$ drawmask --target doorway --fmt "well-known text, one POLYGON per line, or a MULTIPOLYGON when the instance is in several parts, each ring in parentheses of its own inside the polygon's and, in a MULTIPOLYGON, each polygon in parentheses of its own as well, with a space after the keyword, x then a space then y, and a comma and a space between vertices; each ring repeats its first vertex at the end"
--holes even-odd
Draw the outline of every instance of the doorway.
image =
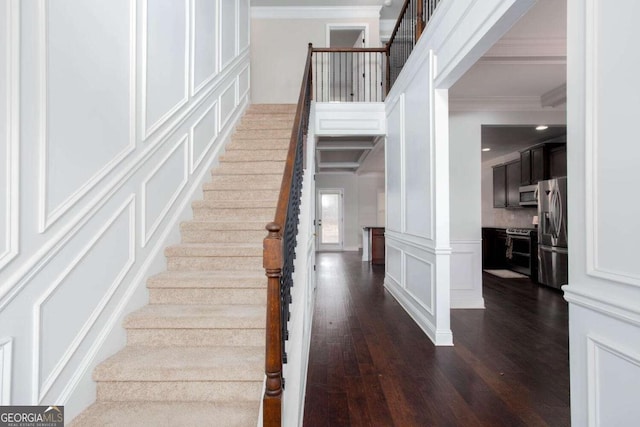
POLYGON ((318 191, 316 223, 318 238, 318 251, 343 251, 344 217, 343 196, 344 192, 343 189, 322 189, 318 191))

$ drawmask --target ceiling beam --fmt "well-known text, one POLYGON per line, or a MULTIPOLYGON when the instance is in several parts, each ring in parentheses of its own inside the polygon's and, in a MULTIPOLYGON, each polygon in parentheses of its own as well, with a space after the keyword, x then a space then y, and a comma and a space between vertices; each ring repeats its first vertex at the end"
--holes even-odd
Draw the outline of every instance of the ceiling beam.
POLYGON ((541 95, 541 103, 542 107, 556 107, 560 105, 566 104, 567 98, 567 87, 566 83, 565 83, 541 95))

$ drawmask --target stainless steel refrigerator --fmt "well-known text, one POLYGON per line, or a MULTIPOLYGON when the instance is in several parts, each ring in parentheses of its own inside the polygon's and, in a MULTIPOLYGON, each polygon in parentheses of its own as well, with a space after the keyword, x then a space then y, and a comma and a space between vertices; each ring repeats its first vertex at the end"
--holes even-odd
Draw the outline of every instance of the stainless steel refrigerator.
POLYGON ((558 289, 563 285, 568 283, 568 252, 567 235, 568 231, 567 222, 567 177, 552 179, 538 182, 538 216, 539 220, 538 239, 538 282, 558 289))

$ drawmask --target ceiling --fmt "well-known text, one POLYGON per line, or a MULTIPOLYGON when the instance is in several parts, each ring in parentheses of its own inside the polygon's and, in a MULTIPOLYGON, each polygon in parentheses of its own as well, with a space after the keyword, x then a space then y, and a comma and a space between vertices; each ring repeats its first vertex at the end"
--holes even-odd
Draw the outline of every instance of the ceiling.
POLYGON ((347 137, 320 137, 317 142, 316 147, 316 171, 319 173, 351 173, 380 172, 384 171, 384 154, 382 138, 375 136, 351 136, 347 137), (378 155, 382 151, 382 156, 378 155), (378 162, 382 161, 381 166, 378 162))
POLYGON ((537 131, 535 125, 526 126, 512 125, 482 125, 481 129, 482 149, 491 149, 481 153, 483 162, 521 150, 541 142, 552 140, 563 143, 566 139, 566 126, 549 126, 547 130, 537 131))

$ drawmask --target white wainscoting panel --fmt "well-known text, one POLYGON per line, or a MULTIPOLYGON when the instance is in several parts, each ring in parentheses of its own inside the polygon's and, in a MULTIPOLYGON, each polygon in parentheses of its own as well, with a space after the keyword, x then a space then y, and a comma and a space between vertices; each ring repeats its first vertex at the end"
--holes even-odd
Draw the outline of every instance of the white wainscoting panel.
MULTIPOLYGON (((637 161, 640 157, 640 146, 628 144, 628 137, 636 132, 635 122, 640 108, 640 100, 631 96, 620 96, 621 93, 638 93, 640 86, 637 76, 640 72, 640 52, 633 47, 633 38, 622 38, 619 34, 633 34, 637 25, 629 19, 628 10, 624 7, 612 7, 601 0, 589 0, 586 14, 586 132, 585 137, 586 151, 587 229, 588 273, 594 276, 640 286, 640 264, 638 260, 638 251, 632 236, 640 236, 640 223, 636 220, 640 215, 640 206, 636 198, 627 196, 637 192, 637 161), (617 22, 615 31, 610 30, 605 24, 617 22), (615 49, 608 49, 603 46, 619 46, 615 49)), ((634 2, 626 0, 626 4, 637 9, 637 5, 631 6, 634 2)))
POLYGON ((0 176, 0 218, 0 269, 16 256, 18 252, 19 204, 18 184, 19 176, 19 105, 19 37, 20 25, 19 4, 17 0, 6 0, 0 6, 0 168, 2 172, 0 176))
POLYGON ((316 109, 315 124, 316 134, 320 136, 345 135, 385 135, 386 131, 385 108, 383 103, 316 103, 316 109))
POLYGON ((247 66, 240 74, 238 78, 238 91, 240 100, 244 98, 248 93, 250 89, 250 70, 247 66))
MULTIPOLYGON (((434 185, 433 174, 434 168, 433 145, 428 142, 433 139, 433 100, 431 84, 432 77, 431 73, 422 72, 415 75, 411 83, 411 89, 404 94, 405 106, 405 138, 403 180, 405 190, 403 203, 404 209, 403 215, 405 226, 403 230, 405 233, 429 239, 433 237, 433 205, 434 185), (428 102, 424 101, 428 95, 428 102)), ((429 70, 428 61, 423 69, 429 70)))
POLYGON ((407 290, 415 299, 430 315, 434 314, 434 305, 435 284, 433 267, 433 263, 412 254, 406 252, 405 257, 405 286, 407 290))
POLYGON ((200 117, 195 120, 190 130, 190 142, 191 146, 190 153, 190 170, 191 174, 200 164, 215 142, 218 135, 218 104, 215 102, 208 107, 200 117))
POLYGON ((33 355, 34 369, 34 401, 39 402, 73 355, 116 290, 135 261, 135 199, 133 194, 97 232, 56 278, 35 304, 33 317, 34 349, 33 355), (73 310, 69 310, 70 301, 82 301, 82 304, 74 304, 73 310))
POLYGON ((402 251, 388 242, 386 242, 386 274, 397 283, 401 284, 404 282, 402 274, 403 274, 403 270, 402 251))
POLYGON ((191 94, 194 95, 198 93, 210 82, 214 79, 218 70, 218 38, 211 35, 218 33, 219 19, 219 0, 193 0, 191 8, 191 46, 192 50, 191 61, 191 94))
POLYGON ((189 39, 188 35, 189 23, 189 0, 143 0, 145 27, 143 31, 143 101, 143 127, 146 138, 163 125, 188 101, 189 74, 189 39))
POLYGON ((237 102, 236 98, 237 92, 236 88, 237 80, 235 80, 221 93, 219 102, 220 108, 220 127, 221 129, 225 127, 227 123, 233 112, 237 102))
POLYGON ((613 345, 594 337, 587 337, 588 354, 589 406, 591 410, 589 416, 589 426, 626 426, 632 420, 640 420, 640 407, 637 402, 640 395, 640 355, 618 345, 613 345), (615 400, 611 396, 616 396, 615 400))
POLYGON ((0 405, 6 406, 11 404, 12 368, 12 362, 13 352, 12 350, 13 338, 2 338, 0 341, 0 405))
MULTIPOLYGON (((167 267, 163 248, 180 240, 179 224, 192 216, 190 206, 211 171, 248 103, 249 48, 238 54, 238 22, 226 44, 233 46, 225 69, 221 71, 221 0, 5 0, 0 3, 0 326, 0 404, 62 404, 69 421, 93 402, 97 386, 90 378, 96 365, 123 347, 126 337, 121 325, 125 315, 147 302, 145 281, 167 267)), ((224 1, 237 10, 231 16, 241 19, 234 1, 224 1)))
POLYGON ((405 136, 404 127, 404 96, 400 96, 396 102, 391 106, 387 114, 387 120, 388 132, 385 144, 386 197, 386 229, 399 232, 403 231, 404 217, 404 211, 403 204, 404 200, 403 171, 405 136))
POLYGON ((237 0, 221 0, 221 15, 222 19, 221 28, 221 62, 223 70, 227 66, 236 55, 237 47, 237 39, 236 35, 237 27, 237 0))
POLYGON ((246 49, 249 45, 250 33, 250 0, 239 0, 238 5, 238 41, 239 53, 246 49))
POLYGON ((452 240, 451 243, 452 252, 451 257, 450 289, 451 293, 451 308, 458 309, 484 308, 484 300, 482 294, 482 240, 452 240))
POLYGON ((41 22, 39 30, 40 102, 39 180, 41 201, 39 226, 42 233, 73 205, 134 149, 135 139, 133 106, 135 101, 134 79, 135 71, 135 4, 126 0, 90 0, 71 4, 70 0, 43 1, 38 4, 41 22), (97 7, 101 13, 94 13, 97 7))
POLYGON ((142 182, 141 193, 141 218, 142 222, 141 245, 146 246, 172 207, 187 183, 189 174, 188 159, 188 148, 189 134, 181 137, 171 151, 165 156, 142 182))

